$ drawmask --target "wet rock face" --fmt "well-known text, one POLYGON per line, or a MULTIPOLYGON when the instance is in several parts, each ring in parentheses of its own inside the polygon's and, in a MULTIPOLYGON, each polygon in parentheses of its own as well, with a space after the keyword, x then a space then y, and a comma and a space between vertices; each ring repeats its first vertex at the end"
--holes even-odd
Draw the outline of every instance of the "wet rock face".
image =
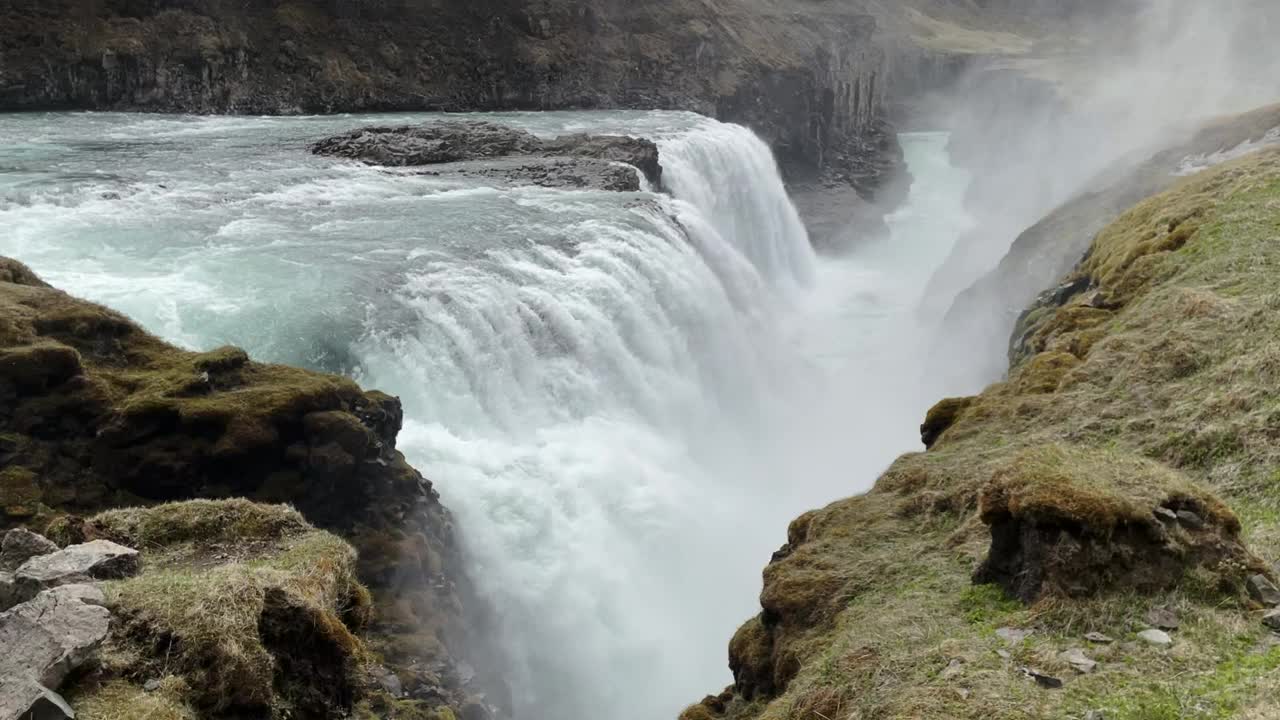
POLYGON ((373 165, 398 167, 415 166, 436 166, 437 172, 495 178, 510 184, 535 184, 547 187, 592 187, 609 190, 632 191, 641 189, 636 172, 616 164, 629 165, 639 171, 650 184, 657 186, 661 179, 658 149, 652 141, 631 137, 576 134, 545 140, 527 132, 490 122, 449 122, 428 125, 391 128, 369 127, 321 140, 310 146, 314 154, 354 159, 373 165))

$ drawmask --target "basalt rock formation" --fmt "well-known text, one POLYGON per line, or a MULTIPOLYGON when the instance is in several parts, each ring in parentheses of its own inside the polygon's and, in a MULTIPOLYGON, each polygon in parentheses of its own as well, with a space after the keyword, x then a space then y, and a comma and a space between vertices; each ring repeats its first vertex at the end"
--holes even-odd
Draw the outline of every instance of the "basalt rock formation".
POLYGON ((347 379, 286 367, 255 363, 235 347, 198 354, 177 349, 150 335, 124 316, 52 289, 19 262, 0 258, 0 527, 49 528, 66 543, 90 537, 82 516, 107 509, 189 499, 243 497, 263 502, 292 503, 310 523, 343 536, 359 550, 358 577, 373 589, 378 612, 371 629, 375 647, 393 667, 403 668, 407 687, 424 703, 458 707, 480 695, 494 707, 504 705, 502 683, 495 679, 484 638, 485 614, 464 573, 452 520, 431 485, 394 449, 403 416, 397 399, 378 392, 366 392, 347 379))
POLYGON ((313 144, 310 149, 314 154, 355 159, 369 164, 393 167, 438 166, 436 172, 492 177, 514 184, 533 184, 545 187, 592 187, 615 191, 638 191, 641 187, 640 175, 652 186, 660 185, 662 171, 657 146, 650 140, 619 136, 568 135, 550 139, 542 139, 528 132, 491 122, 448 122, 392 128, 370 127, 323 139, 313 144))
POLYGON ((877 21, 861 3, 843 7, 777 1, 618 3, 610 0, 464 3, 400 0, 374 3, 292 2, 234 3, 223 0, 167 1, 16 0, 0 7, 0 109, 63 107, 197 112, 274 113, 401 110, 451 111, 576 108, 664 108, 692 110, 751 125, 774 144, 785 164, 800 172, 826 169, 869 188, 882 168, 866 151, 876 151, 887 129, 878 110, 885 92, 884 54, 876 39, 877 21))
MULTIPOLYGON (((1280 148, 1263 149, 1232 159, 1183 163, 1188 153, 1180 148, 1153 168, 1164 191, 1118 211, 1094 238, 1085 257, 1023 319, 1008 378, 973 397, 944 400, 920 428, 930 449, 898 458, 867 493, 803 515, 788 527, 787 541, 764 570, 759 614, 741 627, 728 646, 734 685, 685 710, 683 720, 799 720, 818 717, 1023 718, 1179 716, 1186 707, 1203 717, 1263 717, 1275 710, 1271 671, 1280 654, 1266 648, 1279 611, 1269 612, 1280 533, 1270 505, 1279 458, 1275 442, 1274 338, 1279 331, 1273 278, 1280 251, 1274 239, 1280 211, 1280 148)), ((1233 130, 1201 146, 1211 153, 1239 143, 1241 124, 1261 128, 1242 137, 1265 137, 1269 109, 1218 125, 1233 130)))

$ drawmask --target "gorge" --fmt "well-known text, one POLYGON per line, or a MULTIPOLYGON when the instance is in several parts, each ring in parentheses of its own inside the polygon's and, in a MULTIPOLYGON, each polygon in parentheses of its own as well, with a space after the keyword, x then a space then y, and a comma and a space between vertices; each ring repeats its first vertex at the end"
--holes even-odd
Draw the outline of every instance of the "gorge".
MULTIPOLYGON (((139 549, 137 577, 97 579, 112 630, 57 688, 82 718, 342 717, 471 720, 605 716, 627 719, 1046 718, 1268 717, 1276 656, 1270 633, 1275 550, 1271 294, 1279 117, 1273 80, 1280 60, 1259 41, 1280 17, 1261 1, 1214 12, 1179 0, 972 3, 943 1, 560 2, 14 2, 0 7, 1 196, 0 307, 0 528, 28 527, 69 548, 106 540, 139 549)), ((0 631, 32 601, 18 568, 0 567, 0 631)))

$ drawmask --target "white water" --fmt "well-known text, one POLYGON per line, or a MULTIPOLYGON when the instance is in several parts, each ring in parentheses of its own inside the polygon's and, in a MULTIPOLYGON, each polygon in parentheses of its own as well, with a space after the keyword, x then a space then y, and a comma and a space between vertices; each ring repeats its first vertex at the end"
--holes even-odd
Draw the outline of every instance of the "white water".
POLYGON ((19 257, 62 288, 118 307, 173 341, 201 348, 235 341, 261 357, 353 372, 364 382, 402 396, 408 419, 399 444, 460 517, 477 579, 503 617, 503 642, 512 658, 518 717, 534 719, 606 713, 621 720, 674 717, 680 706, 728 683, 724 647, 737 624, 755 611, 760 569, 798 512, 865 489, 891 457, 916 445, 915 425, 938 391, 916 373, 926 330, 912 324, 920 290, 966 222, 959 204, 967 178, 947 165, 941 134, 904 138, 916 183, 907 206, 891 218, 892 236, 839 262, 816 259, 765 146, 744 129, 682 113, 563 113, 502 116, 535 132, 624 131, 656 138, 672 195, 500 189, 307 157, 302 142, 374 118, 208 119, 115 115, 0 116, 0 137, 24 139, 0 147, 0 253, 19 257))

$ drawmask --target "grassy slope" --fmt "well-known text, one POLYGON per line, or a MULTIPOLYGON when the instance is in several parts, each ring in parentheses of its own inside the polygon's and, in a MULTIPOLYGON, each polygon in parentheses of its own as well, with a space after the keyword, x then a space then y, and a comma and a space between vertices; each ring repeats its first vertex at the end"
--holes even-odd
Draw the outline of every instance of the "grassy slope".
POLYGON ((1027 608, 969 580, 991 542, 978 508, 984 492, 1011 477, 1025 479, 1035 501, 1082 496, 1101 503, 1088 512, 1113 518, 1146 511, 1163 498, 1191 492, 1233 526, 1233 515, 1213 500, 1215 493, 1238 515, 1243 540, 1263 559, 1280 555, 1280 448, 1274 441, 1280 430, 1280 298, 1275 285, 1280 255, 1280 153, 1271 149, 1196 176, 1135 207, 1100 235, 1089 258, 1078 270, 1098 287, 1056 308, 1045 308, 1034 321, 1035 354, 969 404, 929 452, 903 456, 880 478, 872 492, 802 516, 789 528, 789 546, 764 572, 763 614, 744 625, 730 646, 740 692, 685 711, 686 720, 715 717, 727 700, 727 717, 779 720, 858 718, 1070 718, 1105 709, 1107 719, 1275 717, 1280 653, 1239 587, 1243 569, 1236 560, 1189 568, 1176 589, 1138 594, 1122 586, 1088 598, 1047 597, 1027 608), (1177 608, 1183 623, 1168 650, 1132 642, 1151 606, 1177 608), (1102 664, 1090 675, 1076 675, 1057 656, 1077 646, 1102 664), (1043 690, 1016 671, 1026 664, 1067 680, 1064 690, 1043 690), (993 634, 1002 625, 1035 630, 1020 646, 1008 647, 993 634), (1120 642, 1094 646, 1081 638, 1088 631, 1104 632, 1120 642), (1036 497, 1034 484, 1044 482, 1048 492, 1036 497))

